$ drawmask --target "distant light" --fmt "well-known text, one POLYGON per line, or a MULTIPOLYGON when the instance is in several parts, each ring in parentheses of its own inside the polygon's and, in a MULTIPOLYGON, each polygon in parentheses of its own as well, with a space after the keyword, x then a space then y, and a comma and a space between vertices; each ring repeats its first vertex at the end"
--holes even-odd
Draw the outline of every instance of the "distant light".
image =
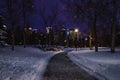
POLYGON ((52 27, 46 27, 47 34, 49 34, 52 29, 52 27))
POLYGON ((65 44, 67 41, 68 40, 64 40, 65 44))
POLYGON ((78 29, 75 29, 76 34, 78 31, 78 29))
POLYGON ((71 32, 67 31, 67 35, 71 34, 69 33, 71 32))
POLYGON ((89 38, 85 38, 85 41, 89 40, 87 39, 89 38))
POLYGON ((51 33, 50 32, 50 27, 46 27, 47 34, 51 33))
POLYGON ((2 26, 5 28, 7 28, 7 26, 5 25, 2 26))
POLYGON ((52 29, 52 27, 51 27, 47 27, 45 28, 52 29))
POLYGON ((28 30, 32 30, 31 26, 30 28, 29 26, 28 30))

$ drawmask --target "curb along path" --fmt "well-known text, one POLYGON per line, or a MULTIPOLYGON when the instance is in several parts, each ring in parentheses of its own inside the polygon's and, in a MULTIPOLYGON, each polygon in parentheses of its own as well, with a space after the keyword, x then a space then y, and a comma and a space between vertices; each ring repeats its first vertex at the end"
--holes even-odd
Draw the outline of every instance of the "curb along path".
POLYGON ((49 62, 43 77, 43 80, 98 80, 98 79, 90 75, 85 71, 73 63, 67 56, 67 52, 64 52, 57 54, 54 56, 53 56, 49 62))

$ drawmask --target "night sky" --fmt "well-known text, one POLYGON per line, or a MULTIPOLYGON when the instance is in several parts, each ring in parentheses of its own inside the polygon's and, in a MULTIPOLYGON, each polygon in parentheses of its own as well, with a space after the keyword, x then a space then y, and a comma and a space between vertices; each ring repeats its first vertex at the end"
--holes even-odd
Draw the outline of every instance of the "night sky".
MULTIPOLYGON (((65 6, 61 3, 61 0, 51 0, 53 1, 49 0, 34 0, 34 2, 33 6, 35 10, 34 13, 31 13, 27 15, 27 20, 30 27, 39 29, 43 31, 46 29, 44 28, 48 26, 45 26, 41 18, 39 11, 41 6, 43 7, 47 7, 46 8, 45 16, 48 18, 45 18, 49 20, 50 15, 51 17, 52 11, 51 9, 55 8, 52 6, 57 5, 58 5, 59 15, 57 15, 57 17, 56 21, 54 25, 58 25, 61 24, 65 25, 66 28, 79 28, 80 31, 87 31, 88 28, 86 22, 81 23, 77 24, 74 24, 71 18, 65 17, 69 14, 65 14, 64 11, 65 6)), ((4 8, 0 8, 0 11, 4 10, 2 9, 4 8)), ((5 0, 0 0, 0 3, 3 1, 5 0)), ((119 12, 118 15, 119 17, 119 12)), ((118 22, 120 21, 119 19, 118 22)), ((48 25, 49 27, 49 24, 48 25)))
MULTIPOLYGON (((68 15, 64 13, 64 6, 61 2, 60 0, 51 0, 53 1, 49 0, 42 0, 42 2, 39 0, 35 0, 35 7, 37 10, 37 11, 31 18, 31 22, 34 27, 34 28, 38 28, 42 27, 41 21, 42 22, 40 18, 39 11, 40 6, 42 3, 42 5, 47 7, 47 11, 48 10, 46 15, 49 15, 50 11, 51 13, 50 9, 51 11, 50 7, 56 4, 58 5, 59 9, 59 15, 57 17, 58 23, 59 25, 59 22, 64 24, 66 28, 70 29, 71 28, 78 28, 82 31, 86 31, 87 29, 87 25, 85 23, 81 23, 78 25, 74 24, 70 19, 70 18, 65 17, 68 15)), ((44 27, 41 29, 46 29, 44 27)))

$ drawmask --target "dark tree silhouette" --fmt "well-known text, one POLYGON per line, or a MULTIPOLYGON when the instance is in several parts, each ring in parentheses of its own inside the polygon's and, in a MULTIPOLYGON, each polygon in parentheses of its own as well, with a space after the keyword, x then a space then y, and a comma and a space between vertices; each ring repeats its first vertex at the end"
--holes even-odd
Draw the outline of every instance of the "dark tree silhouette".
MULTIPOLYGON (((50 7, 45 6, 47 5, 40 5, 39 10, 40 19, 41 19, 43 24, 44 24, 45 27, 51 27, 55 25, 58 18, 59 14, 58 4, 56 2, 55 4, 50 6, 50 7), (49 11, 49 12, 48 13, 48 11, 49 11), (46 14, 47 14, 47 15, 46 16, 46 14)), ((40 3, 43 4, 43 2, 40 3)))
POLYGON ((92 28, 92 22, 93 18, 92 13, 92 0, 89 0, 87 4, 87 12, 88 24, 89 36, 89 45, 91 51, 92 49, 92 35, 93 37, 92 28))
POLYGON ((27 22, 28 24, 27 20, 27 16, 28 12, 33 12, 34 11, 34 7, 33 0, 22 0, 21 4, 22 2, 22 11, 23 23, 23 27, 24 27, 23 32, 23 36, 24 40, 23 38, 24 49, 26 46, 26 34, 27 22))
POLYGON ((116 25, 117 21, 117 1, 116 0, 112 0, 113 2, 113 12, 112 25, 112 34, 111 38, 112 36, 111 47, 111 52, 114 53, 115 51, 115 39, 116 33, 116 29, 117 23, 116 25))
POLYGON ((98 36, 98 25, 100 28, 100 25, 104 27, 104 26, 108 26, 106 27, 110 26, 111 20, 111 11, 110 2, 112 1, 107 1, 103 0, 105 1, 101 0, 103 1, 99 0, 62 0, 62 3, 65 4, 65 11, 67 12, 67 16, 68 15, 72 18, 76 25, 78 22, 78 24, 82 22, 87 23, 88 23, 89 35, 89 41, 90 39, 89 44, 91 50, 91 37, 93 37, 95 46, 95 51, 98 52, 98 43, 99 45, 98 36))
POLYGON ((15 16, 14 18, 15 11, 13 9, 13 4, 12 0, 6 0, 7 11, 8 13, 8 17, 10 21, 10 23, 12 27, 11 33, 12 43, 12 50, 14 50, 14 42, 15 44, 14 40, 14 36, 15 38, 14 33, 14 27, 16 22, 15 21, 15 16))
POLYGON ((73 20, 74 18, 75 23, 79 23, 78 24, 82 22, 85 22, 83 23, 87 22, 88 23, 89 31, 89 39, 90 37, 89 41, 90 39, 89 44, 91 50, 91 46, 92 46, 91 44, 92 40, 91 42, 92 32, 95 32, 93 34, 95 45, 95 49, 96 53, 98 50, 98 46, 97 35, 96 25, 97 19, 97 17, 98 13, 97 15, 96 3, 91 0, 83 0, 85 1, 81 0, 64 0, 66 1, 62 0, 66 7, 66 11, 68 14, 68 15, 72 17, 73 20))
MULTIPOLYGON (((52 44, 53 38, 53 32, 52 31, 53 27, 55 27, 56 24, 58 19, 59 13, 58 5, 56 2, 55 4, 50 6, 50 7, 45 6, 47 5, 40 5, 39 10, 39 12, 40 18, 42 22, 41 22, 44 26, 45 27, 52 27, 52 28, 49 28, 49 32, 49 33, 46 34, 47 38, 46 37, 47 41, 46 39, 46 45, 48 42, 49 45, 48 46, 52 44), (49 11, 49 12, 48 13, 48 11, 49 11), (47 14, 47 15, 46 16, 46 14, 47 14)), ((42 4, 43 4, 42 0, 41 3, 42 4)), ((48 29, 48 28, 47 28, 47 29, 48 29)))
MULTIPOLYGON (((14 50, 14 40, 13 39, 15 39, 14 32, 14 28, 20 25, 20 27, 23 20, 23 23, 24 27, 25 27, 28 22, 27 21, 27 17, 29 13, 30 15, 30 12, 33 12, 33 6, 34 8, 33 4, 33 0, 3 0, 2 2, 3 6, 2 4, 2 10, 4 10, 0 13, 4 16, 7 22, 8 20, 12 29, 10 30, 12 30, 11 34, 12 38, 12 49, 14 50)), ((24 39, 24 48, 25 46, 25 37, 24 39)), ((24 33, 25 33, 25 29, 24 28, 24 33)))

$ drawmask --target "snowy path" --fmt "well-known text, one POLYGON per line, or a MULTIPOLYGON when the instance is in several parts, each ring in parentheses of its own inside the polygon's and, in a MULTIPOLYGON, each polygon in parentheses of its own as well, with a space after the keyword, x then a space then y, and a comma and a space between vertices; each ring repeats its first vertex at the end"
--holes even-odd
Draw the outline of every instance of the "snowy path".
POLYGON ((57 54, 51 58, 51 59, 48 64, 47 68, 45 72, 43 80, 99 80, 94 77, 90 75, 85 71, 76 65, 66 56, 68 54, 65 52, 61 52, 63 53, 57 54))
POLYGON ((0 48, 0 80, 42 80, 42 77, 47 65, 50 58, 54 55, 60 52, 47 51, 49 52, 44 52, 36 48, 29 47, 25 48, 17 46, 16 48, 15 46, 15 51, 11 51, 10 47, 4 48, 0 48))
POLYGON ((119 53, 120 49, 117 49, 117 52, 113 54, 112 55, 109 51, 111 50, 107 48, 101 48, 100 47, 99 52, 94 52, 94 50, 91 50, 91 51, 87 49, 82 50, 82 48, 80 51, 80 49, 77 51, 73 51, 68 54, 68 55, 73 62, 77 64, 77 65, 81 67, 87 71, 91 74, 96 76, 97 77, 101 80, 120 80, 120 51, 119 53))

